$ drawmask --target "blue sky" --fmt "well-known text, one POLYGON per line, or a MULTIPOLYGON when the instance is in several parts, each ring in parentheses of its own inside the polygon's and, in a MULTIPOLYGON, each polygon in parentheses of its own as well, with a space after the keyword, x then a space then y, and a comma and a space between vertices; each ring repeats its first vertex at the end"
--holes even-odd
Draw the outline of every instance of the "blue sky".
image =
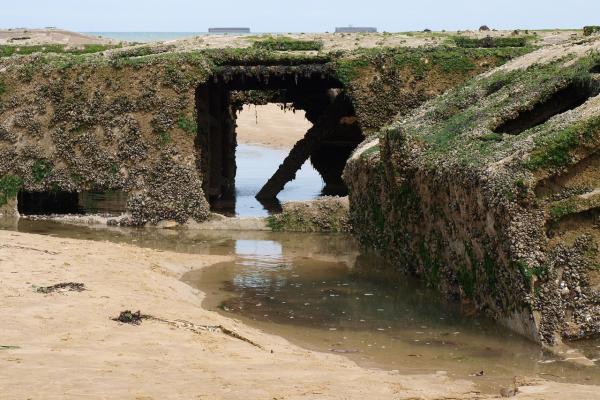
POLYGON ((249 0, 65 0, 0 0, 0 28, 54 26, 77 31, 203 31, 212 26, 249 26, 256 32, 318 32, 331 31, 336 25, 375 26, 382 31, 400 31, 430 29, 438 30, 475 29, 484 24, 500 29, 529 28, 577 28, 591 24, 600 24, 600 0, 414 0, 408 1, 390 0, 249 0))

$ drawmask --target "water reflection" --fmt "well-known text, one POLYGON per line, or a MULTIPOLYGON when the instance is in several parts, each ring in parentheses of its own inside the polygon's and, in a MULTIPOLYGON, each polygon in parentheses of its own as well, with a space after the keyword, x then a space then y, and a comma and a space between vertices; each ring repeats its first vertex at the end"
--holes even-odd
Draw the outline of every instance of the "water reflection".
MULTIPOLYGON (((52 221, 0 220, 0 228, 56 236, 92 240, 104 240, 157 249, 197 254, 233 255, 235 260, 187 274, 183 280, 207 293, 204 306, 242 320, 247 323, 311 349, 344 354, 363 365, 399 370, 404 373, 430 373, 442 370, 455 377, 473 379, 484 389, 497 393, 499 387, 510 383, 515 375, 538 376, 552 380, 600 384, 600 368, 577 367, 561 361, 534 344, 484 318, 476 318, 413 279, 396 275, 375 255, 362 251, 355 241, 344 235, 301 234, 262 232, 218 232, 73 226, 52 221), (470 377, 483 370, 484 376, 470 377)), ((590 359, 600 358, 600 341, 585 341, 576 344, 590 359)))
POLYGON ((254 197, 276 170, 288 154, 288 150, 274 149, 257 145, 239 144, 236 150, 236 162, 237 168, 235 186, 236 184, 236 195, 234 199, 223 199, 213 202, 212 207, 213 211, 232 216, 241 216, 260 217, 281 211, 281 202, 293 200, 310 200, 319 196, 323 187, 322 178, 309 162, 305 163, 296 175, 296 179, 288 183, 276 199, 269 201, 259 201, 254 197))
MULTIPOLYGON (((442 370, 457 378, 476 379, 481 389, 494 392, 511 383, 515 375, 538 376, 554 380, 600 384, 600 368, 581 368, 561 361, 538 346, 485 318, 476 317, 410 277, 400 277, 388 268, 385 262, 373 254, 356 252, 350 257, 305 254, 287 249, 299 247, 282 238, 278 247, 270 240, 236 241, 236 260, 188 274, 182 279, 209 294, 203 305, 272 333, 283 336, 296 343, 315 350, 345 354, 365 365, 399 370, 405 373, 431 373, 442 370), (483 376, 477 376, 483 370, 483 376)), ((594 358, 600 357, 600 347, 587 354, 594 358)))

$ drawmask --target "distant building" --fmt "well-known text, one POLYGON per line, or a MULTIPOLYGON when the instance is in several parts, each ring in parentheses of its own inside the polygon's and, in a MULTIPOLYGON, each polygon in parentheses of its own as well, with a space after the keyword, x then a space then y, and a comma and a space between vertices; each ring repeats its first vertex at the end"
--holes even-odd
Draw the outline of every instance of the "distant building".
POLYGON ((247 33, 251 33, 250 28, 238 27, 227 27, 223 28, 209 28, 209 33, 218 33, 222 34, 227 33, 234 33, 238 34, 247 33))
POLYGON ((378 28, 374 27, 354 27, 350 26, 348 27, 336 27, 335 29, 335 33, 376 33, 378 28))

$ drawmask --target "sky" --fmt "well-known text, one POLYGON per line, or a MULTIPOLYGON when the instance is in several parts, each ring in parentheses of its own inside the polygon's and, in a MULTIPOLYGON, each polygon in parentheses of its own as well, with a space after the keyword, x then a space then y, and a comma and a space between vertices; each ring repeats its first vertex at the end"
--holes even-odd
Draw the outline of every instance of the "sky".
POLYGON ((585 25, 600 25, 600 0, 409 0, 295 0, 158 0, 0 0, 0 28, 26 27, 37 28, 52 26, 80 32, 138 32, 142 31, 175 32, 205 32, 209 27, 228 26, 250 27, 254 32, 321 32, 332 31, 335 26, 375 26, 381 31, 396 32, 427 29, 438 30, 476 29, 484 24, 497 29, 529 29, 580 28, 585 25))

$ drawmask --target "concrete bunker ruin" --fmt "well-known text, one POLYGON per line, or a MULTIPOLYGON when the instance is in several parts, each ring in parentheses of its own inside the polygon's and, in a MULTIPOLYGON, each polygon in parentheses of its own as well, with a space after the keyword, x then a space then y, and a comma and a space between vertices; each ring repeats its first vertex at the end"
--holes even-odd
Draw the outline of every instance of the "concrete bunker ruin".
POLYGON ((322 193, 330 195, 345 195, 348 190, 341 177, 346 162, 352 152, 364 138, 356 117, 353 104, 331 67, 326 64, 299 65, 251 65, 223 67, 206 82, 196 89, 197 134, 196 141, 197 166, 203 173, 203 190, 209 202, 235 197, 236 156, 236 112, 246 104, 280 103, 292 109, 305 111, 305 116, 312 126, 301 140, 297 142, 278 169, 258 193, 256 197, 261 201, 269 202, 275 199, 286 183, 294 179, 298 170, 308 159, 326 182, 322 193))
POLYGON ((598 84, 594 80, 582 82, 576 81, 559 90, 546 99, 542 100, 531 108, 521 112, 515 117, 506 121, 496 128, 495 132, 516 135, 546 122, 551 118, 555 116, 576 108, 585 103, 588 99, 597 95, 600 91, 598 84))

